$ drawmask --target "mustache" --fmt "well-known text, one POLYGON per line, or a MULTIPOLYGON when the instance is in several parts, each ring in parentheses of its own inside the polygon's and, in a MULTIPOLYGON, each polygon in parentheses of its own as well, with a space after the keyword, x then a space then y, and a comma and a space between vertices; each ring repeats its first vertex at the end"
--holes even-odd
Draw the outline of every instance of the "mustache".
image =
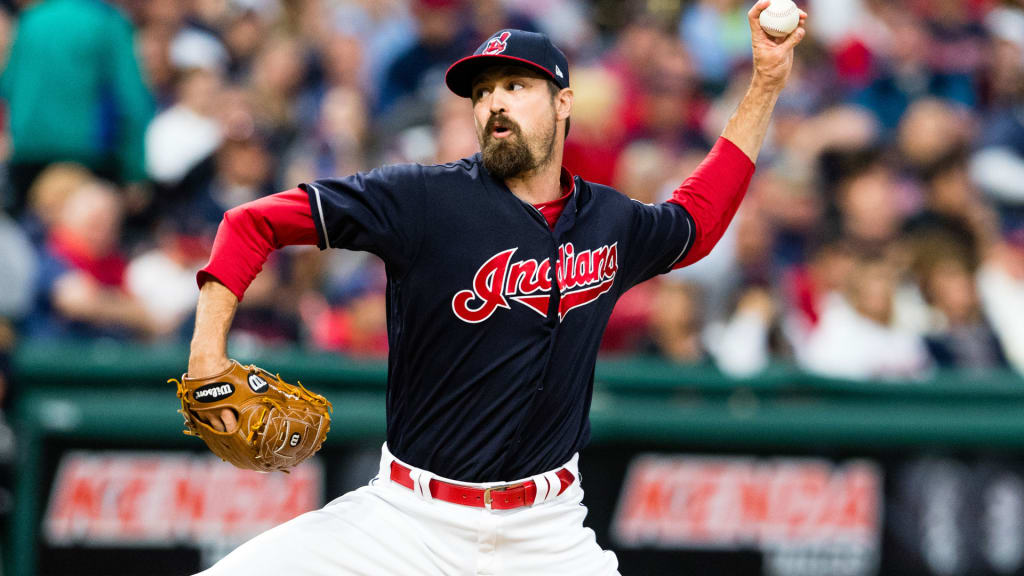
POLYGON ((492 115, 487 122, 484 130, 485 134, 491 134, 496 126, 500 124, 503 127, 517 135, 521 135, 521 130, 519 125, 515 121, 503 114, 499 114, 497 115, 492 115))

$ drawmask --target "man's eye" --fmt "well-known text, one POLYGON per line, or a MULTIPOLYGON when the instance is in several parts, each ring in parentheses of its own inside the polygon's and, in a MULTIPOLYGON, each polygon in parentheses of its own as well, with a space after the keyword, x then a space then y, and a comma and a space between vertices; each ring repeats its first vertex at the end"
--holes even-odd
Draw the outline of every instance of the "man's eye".
POLYGON ((478 99, 482 98, 486 96, 491 92, 489 91, 491 90, 482 88, 477 90, 477 94, 476 98, 478 99))
POLYGON ((524 84, 517 82, 512 82, 514 83, 510 83, 509 89, 513 91, 522 89, 525 87, 524 84))

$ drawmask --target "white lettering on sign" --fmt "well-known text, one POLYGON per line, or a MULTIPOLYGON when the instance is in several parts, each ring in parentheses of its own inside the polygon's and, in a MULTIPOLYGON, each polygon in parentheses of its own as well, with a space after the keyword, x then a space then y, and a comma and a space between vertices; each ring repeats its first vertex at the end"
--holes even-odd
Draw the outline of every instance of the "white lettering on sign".
POLYGON ((290 474, 265 474, 236 468, 212 456, 165 452, 69 452, 63 456, 52 489, 44 521, 45 538, 52 545, 144 544, 160 546, 222 544, 226 541, 240 543, 274 526, 323 504, 323 470, 318 460, 312 459, 293 469, 290 474))
POLYGON ((838 465, 825 459, 760 459, 741 457, 665 456, 647 455, 634 458, 624 482, 611 529, 616 544, 625 548, 647 547, 674 549, 758 550, 765 553, 766 573, 796 576, 870 574, 876 567, 880 549, 883 484, 881 471, 875 464, 861 459, 838 465))

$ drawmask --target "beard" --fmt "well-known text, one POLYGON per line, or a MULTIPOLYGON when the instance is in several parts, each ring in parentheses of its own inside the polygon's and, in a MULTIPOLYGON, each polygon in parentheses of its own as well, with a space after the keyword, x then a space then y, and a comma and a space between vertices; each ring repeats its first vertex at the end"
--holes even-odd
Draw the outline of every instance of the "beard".
POLYGON ((524 136, 521 127, 506 116, 492 116, 488 121, 480 140, 484 168, 496 179, 505 180, 536 170, 550 161, 555 138, 556 121, 553 114, 553 121, 551 127, 540 139, 536 151, 532 150, 524 136), (494 124, 499 120, 510 132, 509 136, 500 139, 493 136, 494 124))

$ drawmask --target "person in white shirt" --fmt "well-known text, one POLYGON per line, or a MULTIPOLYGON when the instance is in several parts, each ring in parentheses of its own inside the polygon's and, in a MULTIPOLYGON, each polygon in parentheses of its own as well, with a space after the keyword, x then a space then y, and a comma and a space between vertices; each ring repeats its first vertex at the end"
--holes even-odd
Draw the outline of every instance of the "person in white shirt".
POLYGON ((834 293, 827 296, 819 322, 798 354, 798 359, 806 370, 826 376, 855 379, 912 379, 926 376, 931 366, 930 358, 923 341, 918 335, 893 327, 893 298, 897 283, 896 274, 891 265, 880 259, 860 258, 842 294, 834 293))

